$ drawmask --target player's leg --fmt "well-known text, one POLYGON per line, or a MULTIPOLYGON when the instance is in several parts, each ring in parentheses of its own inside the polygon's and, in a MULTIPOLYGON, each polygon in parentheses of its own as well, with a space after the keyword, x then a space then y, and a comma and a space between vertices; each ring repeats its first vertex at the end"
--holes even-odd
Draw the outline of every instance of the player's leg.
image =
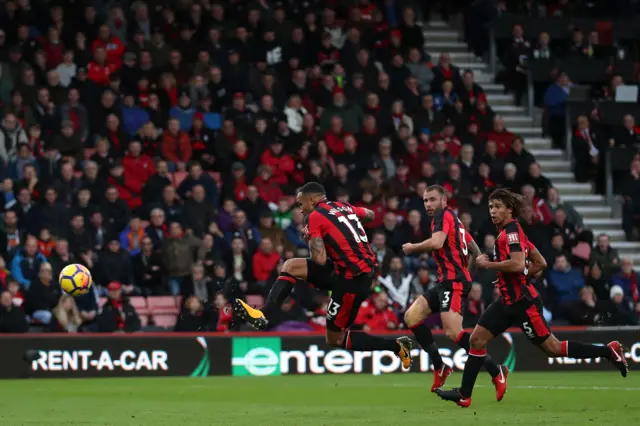
POLYGON ((543 315, 542 308, 542 304, 539 299, 532 303, 522 314, 522 320, 520 326, 527 337, 549 357, 569 357, 579 359, 604 358, 613 364, 615 368, 619 370, 622 376, 626 377, 628 373, 628 367, 627 362, 624 356, 624 351, 622 345, 617 341, 613 341, 605 346, 591 344, 574 341, 560 341, 551 331, 543 315))
MULTIPOLYGON (((471 282, 449 282, 442 285, 440 289, 440 305, 441 319, 444 331, 448 338, 454 341, 468 353, 470 349, 470 333, 463 330, 463 315, 468 296, 471 286, 471 282)), ((495 364, 488 354, 484 357, 484 364, 485 368, 492 378, 498 377, 501 373, 501 367, 495 364)), ((506 390, 506 381, 504 388, 499 390, 498 400, 501 400, 506 390)), ((502 387, 500 383, 493 380, 497 388, 502 387)))
POLYGON ((234 303, 234 310, 239 317, 258 329, 263 329, 267 327, 268 323, 265 312, 267 316, 275 309, 278 309, 284 301, 291 293, 297 280, 305 281, 308 275, 309 269, 308 263, 311 260, 303 258, 293 258, 284 262, 282 269, 280 274, 274 283, 267 297, 265 305, 261 310, 253 308, 240 299, 236 299, 234 303))
POLYGON ((326 343, 333 347, 338 347, 354 351, 388 350, 394 353, 400 357, 404 368, 409 368, 411 364, 411 356, 410 351, 414 342, 406 336, 395 339, 370 335, 364 332, 348 330, 356 318, 361 304, 368 296, 371 278, 362 276, 352 280, 340 280, 334 287, 327 310, 326 325, 326 343), (345 281, 361 281, 357 283, 345 284, 345 281))
POLYGON ((463 375, 461 388, 448 391, 437 389, 436 393, 443 399, 455 402, 460 406, 465 407, 470 406, 472 393, 480 370, 484 364, 486 353, 486 348, 489 342, 496 336, 504 332, 511 324, 511 320, 501 301, 497 300, 490 305, 481 316, 476 326, 470 336, 470 343, 469 356, 466 362, 463 375))
POLYGON ((430 328, 424 324, 424 321, 433 311, 431 307, 435 300, 435 306, 439 306, 437 303, 437 291, 426 291, 425 294, 420 296, 416 299, 405 313, 404 318, 406 326, 411 330, 414 335, 416 340, 423 350, 429 354, 429 357, 434 367, 434 374, 440 373, 446 374, 445 379, 451 372, 451 370, 445 371, 447 367, 443 362, 437 345, 435 342, 430 328))

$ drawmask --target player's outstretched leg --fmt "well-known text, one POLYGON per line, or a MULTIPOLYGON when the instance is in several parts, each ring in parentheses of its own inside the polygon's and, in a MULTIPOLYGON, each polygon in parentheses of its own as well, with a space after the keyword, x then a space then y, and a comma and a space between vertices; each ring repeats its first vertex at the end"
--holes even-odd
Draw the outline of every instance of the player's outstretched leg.
POLYGON ((431 392, 445 384, 447 378, 452 374, 453 370, 447 365, 443 361, 437 345, 434 340, 431 329, 424 324, 424 320, 429 316, 432 311, 428 302, 424 296, 419 296, 405 313, 404 317, 405 323, 414 335, 415 339, 423 350, 428 353, 434 368, 431 392))
POLYGON ((305 280, 307 276, 307 260, 300 258, 288 259, 283 265, 281 272, 277 279, 274 283, 267 297, 265 305, 262 310, 253 308, 240 299, 236 299, 233 304, 234 312, 239 318, 245 321, 257 329, 264 329, 269 325, 265 313, 268 315, 274 309, 278 309, 282 304, 286 298, 290 295, 297 280, 305 280))
POLYGON ((327 329, 326 336, 327 344, 334 347, 339 347, 353 351, 362 351, 385 350, 393 352, 401 359, 403 368, 408 370, 412 363, 411 350, 413 347, 413 342, 409 337, 404 336, 394 339, 385 338, 371 335, 366 333, 348 330, 345 332, 334 331, 327 329))
POLYGON ((568 357, 580 359, 601 358, 607 359, 620 373, 625 378, 628 373, 628 365, 624 355, 623 347, 619 341, 613 341, 604 346, 585 343, 572 341, 559 341, 554 335, 550 335, 539 347, 550 357, 568 357))
MULTIPOLYGON (((501 401, 506 393, 507 387, 507 378, 509 374, 509 371, 507 367, 503 365, 497 365, 487 353, 484 359, 484 366, 491 377, 496 390, 496 397, 497 401, 501 401)), ((458 345, 469 353, 470 347, 470 333, 461 330, 460 332, 455 340, 458 345)))

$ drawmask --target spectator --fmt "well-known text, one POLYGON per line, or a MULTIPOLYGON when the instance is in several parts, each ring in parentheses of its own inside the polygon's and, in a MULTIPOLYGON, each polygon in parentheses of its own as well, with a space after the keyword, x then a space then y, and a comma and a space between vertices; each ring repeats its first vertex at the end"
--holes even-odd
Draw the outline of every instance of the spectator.
POLYGON ((164 294, 165 290, 162 280, 163 274, 163 267, 160 253, 154 250, 154 246, 151 238, 147 236, 142 238, 140 250, 133 258, 132 262, 133 266, 135 281, 137 285, 145 296, 152 295, 159 295, 164 294))
POLYGON ((598 234, 596 245, 591 253, 591 261, 596 262, 602 267, 605 277, 609 277, 619 270, 620 266, 620 259, 617 250, 611 247, 610 242, 610 237, 604 233, 599 235, 598 234))
POLYGON ((502 61, 508 73, 507 79, 508 87, 514 92, 516 105, 521 105, 523 97, 526 91, 527 85, 527 77, 523 61, 527 56, 531 47, 529 42, 524 37, 524 30, 521 24, 516 24, 513 28, 513 37, 510 43, 506 50, 502 61))
POLYGON ((131 257, 127 250, 121 248, 119 237, 115 234, 104 239, 108 243, 100 254, 95 269, 96 282, 103 283, 118 282, 118 291, 123 291, 127 294, 131 294, 135 291, 133 270, 131 262, 131 257))
POLYGON ((548 272, 547 278, 550 286, 556 294, 556 302, 561 305, 567 302, 578 300, 579 296, 579 292, 584 286, 584 278, 578 270, 572 269, 569 262, 566 257, 561 255, 556 258, 554 264, 553 269, 548 272))
POLYGON ((16 159, 18 151, 18 146, 22 143, 30 144, 28 136, 17 117, 13 114, 6 114, 0 127, 0 158, 5 164, 16 159))
POLYGON ((539 163, 534 162, 530 164, 528 169, 529 175, 525 182, 530 185, 534 187, 537 198, 546 199, 549 190, 552 186, 551 181, 541 174, 541 169, 539 163))
POLYGON ((213 331, 212 323, 213 317, 216 314, 209 308, 205 308, 204 304, 197 296, 193 295, 185 299, 179 315, 174 331, 179 332, 190 332, 213 331))
POLYGON ((546 111, 546 128, 548 133, 551 137, 554 148, 564 149, 565 117, 565 107, 569 92, 572 85, 566 72, 561 72, 557 75, 555 83, 548 87, 544 96, 544 103, 546 111))
POLYGON ((49 325, 51 321, 53 308, 57 305, 61 295, 61 291, 57 282, 53 280, 52 268, 50 264, 46 263, 41 263, 39 267, 38 279, 33 280, 26 293, 26 311, 33 319, 42 324, 49 325))
POLYGON ((603 171, 604 158, 603 154, 606 147, 599 136, 590 125, 589 119, 584 115, 580 115, 577 120, 577 127, 575 131, 571 142, 572 144, 574 159, 574 172, 577 182, 600 181, 600 175, 603 171))
POLYGON ((608 300, 610 296, 610 284, 606 277, 603 275, 603 271, 601 265, 594 261, 590 266, 587 274, 586 275, 586 285, 592 287, 595 292, 596 298, 600 300, 608 300))
POLYGON ((140 218, 136 216, 132 216, 129 221, 129 225, 121 232, 119 237, 120 245, 125 250, 132 256, 134 256, 140 252, 143 239, 145 235, 145 230, 142 226, 140 218))
POLYGON ((283 229, 276 225, 273 215, 270 211, 264 211, 260 213, 259 225, 260 223, 258 230, 262 238, 269 238, 277 252, 281 253, 285 243, 285 233, 283 229))
POLYGON ((219 207, 219 192, 215 181, 210 175, 203 172, 203 169, 201 164, 197 162, 193 162, 189 164, 189 175, 183 180, 178 189, 178 193, 183 200, 193 195, 191 193, 196 184, 202 186, 205 192, 206 199, 212 206, 215 209, 219 207))
POLYGON ((51 329, 55 331, 61 331, 70 333, 74 333, 78 332, 83 321, 73 296, 63 294, 60 298, 58 304, 53 310, 53 319, 55 324, 51 329))
POLYGON ((180 293, 184 299, 195 296, 203 302, 210 301, 215 298, 215 282, 205 274, 205 267, 199 262, 192 265, 190 274, 182 280, 180 293))
POLYGON ((573 224, 578 227, 583 228, 583 218, 577 211, 570 203, 563 202, 560 197, 557 189, 553 187, 549 187, 547 191, 546 204, 552 214, 554 214, 556 209, 560 208, 563 209, 567 218, 567 221, 573 224))
POLYGON ((241 210, 237 210, 233 216, 233 222, 230 231, 225 234, 225 238, 229 243, 234 238, 240 237, 245 242, 245 249, 252 253, 256 250, 260 242, 261 237, 257 228, 247 221, 247 216, 245 212, 241 210))
POLYGON ((174 295, 179 295, 183 279, 191 272, 191 267, 196 260, 197 253, 201 243, 197 238, 185 234, 181 225, 176 222, 172 222, 169 226, 169 236, 163 243, 161 251, 163 255, 162 260, 165 269, 170 291, 174 295))
POLYGON ((263 238, 260 243, 259 249, 255 253, 252 258, 252 266, 253 276, 257 290, 262 293, 267 293, 265 287, 272 272, 280 260, 280 255, 274 250, 273 243, 269 238, 263 238))
POLYGON ((161 146, 162 157, 168 162, 170 172, 171 171, 176 170, 183 171, 186 169, 186 165, 191 158, 192 152, 191 144, 188 135, 180 129, 180 123, 176 118, 171 118, 168 121, 167 131, 163 132, 161 146))
POLYGON ((422 294, 421 288, 416 288, 414 281, 414 275, 408 271, 405 271, 402 258, 398 256, 394 256, 390 262, 388 275, 384 276, 378 276, 377 280, 384 288, 389 298, 390 303, 394 304, 399 310, 404 311, 408 306, 410 299, 417 294, 422 294))
POLYGON ((0 292, 0 332, 5 333, 23 333, 27 332, 28 326, 25 315, 21 309, 13 305, 11 292, 6 291, 0 292))
POLYGON ((36 281, 40 272, 42 264, 47 263, 47 259, 43 255, 38 252, 38 246, 37 239, 32 236, 28 236, 24 244, 24 247, 18 250, 12 260, 11 273, 12 277, 19 282, 21 286, 26 290, 28 290, 32 283, 36 281))
POLYGON ((640 311, 640 290, 637 283, 639 282, 638 273, 633 268, 633 263, 631 259, 625 257, 621 259, 620 264, 621 270, 610 278, 613 286, 618 286, 623 289, 625 297, 630 298, 633 302, 637 304, 636 308, 640 311))
POLYGON ((582 287, 579 292, 579 300, 576 300, 570 303, 567 308, 568 316, 572 325, 598 325, 602 324, 607 313, 607 305, 597 300, 593 288, 589 287, 582 287))
POLYGON ((640 127, 636 125, 634 116, 630 114, 626 114, 623 118, 623 125, 620 127, 616 127, 613 132, 613 137, 610 141, 610 146, 627 147, 633 147, 640 143, 640 127))
POLYGON ((513 142, 516 137, 514 134, 505 129, 505 125, 504 118, 500 116, 496 116, 493 120, 493 130, 487 134, 487 140, 496 142, 496 155, 501 159, 505 159, 510 152, 511 151, 513 142))
POLYGON ((362 326, 363 331, 375 333, 377 331, 396 330, 399 326, 399 321, 393 310, 389 305, 389 297, 385 291, 379 291, 370 297, 369 299, 362 303, 357 317, 355 323, 362 326))
POLYGON ((622 226, 628 241, 637 240, 637 230, 640 226, 640 159, 634 158, 631 163, 631 169, 628 177, 623 183, 622 193, 624 201, 623 208, 623 221, 622 226))
POLYGON ((69 241, 63 238, 58 238, 55 242, 54 248, 48 259, 51 264, 52 270, 52 274, 54 277, 58 277, 63 268, 68 265, 76 262, 75 255, 69 251, 69 241))
POLYGON ((123 294, 122 287, 119 282, 113 281, 107 285, 107 301, 103 307, 101 312, 97 319, 98 327, 98 331, 103 332, 132 332, 139 331, 141 326, 140 319, 135 309, 131 304, 127 296, 123 294))
POLYGON ((620 326, 629 325, 638 325, 638 319, 640 312, 640 307, 629 298, 624 295, 624 290, 618 286, 612 286, 610 290, 610 297, 613 305, 612 316, 610 321, 611 325, 616 325, 620 326))

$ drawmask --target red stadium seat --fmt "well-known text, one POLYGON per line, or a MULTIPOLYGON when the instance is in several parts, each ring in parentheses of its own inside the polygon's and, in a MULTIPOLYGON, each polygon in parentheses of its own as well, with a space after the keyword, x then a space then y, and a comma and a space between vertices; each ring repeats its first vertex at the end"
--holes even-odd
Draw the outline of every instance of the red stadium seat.
POLYGON ((178 307, 176 306, 176 302, 174 296, 152 296, 147 299, 149 310, 152 314, 166 314, 177 315, 179 311, 178 307))
POLYGON ((253 307, 260 308, 264 305, 264 300, 263 296, 259 295, 247 295, 246 300, 247 304, 248 304, 253 307))
POLYGON ((173 178, 173 183, 176 188, 179 187, 182 182, 188 175, 188 173, 186 172, 182 172, 178 171, 174 173, 173 178))
POLYGON ((173 314, 160 314, 158 315, 153 315, 153 321, 156 326, 167 328, 173 328, 177 321, 177 315, 173 314))
POLYGON ((179 309, 181 309, 182 303, 182 296, 177 296, 175 297, 176 307, 179 309))
POLYGON ((147 304, 147 302, 145 298, 140 296, 134 296, 130 298, 130 301, 132 305, 140 316, 144 316, 148 315, 149 311, 147 304))

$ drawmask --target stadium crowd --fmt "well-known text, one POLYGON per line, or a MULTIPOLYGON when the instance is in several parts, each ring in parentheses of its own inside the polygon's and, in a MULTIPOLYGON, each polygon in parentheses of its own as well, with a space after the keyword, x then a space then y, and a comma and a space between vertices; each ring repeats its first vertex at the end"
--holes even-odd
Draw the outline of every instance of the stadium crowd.
MULTIPOLYGON (((485 199, 497 187, 517 188, 531 203, 522 215, 522 226, 551 265, 545 278, 537 283, 550 319, 577 324, 637 324, 640 307, 636 275, 630 261, 618 256, 605 235, 592 235, 573 206, 563 201, 519 136, 510 132, 491 108, 472 71, 457 69, 446 52, 433 59, 424 49, 425 38, 416 17, 428 17, 431 11, 422 1, 238 1, 118 2, 105 7, 102 2, 40 2, 36 0, 7 0, 0 14, 0 95, 2 115, 0 153, 2 228, 0 235, 0 332, 53 331, 131 331, 164 326, 179 331, 236 329, 229 303, 230 297, 246 297, 250 303, 261 304, 284 259, 309 254, 302 234, 303 216, 295 204, 295 189, 309 179, 326 186, 330 198, 373 209, 377 218, 366 226, 381 269, 356 323, 371 331, 402 328, 401 315, 413 298, 435 282, 434 264, 428 255, 402 256, 402 243, 423 241, 430 233, 422 196, 427 184, 443 184, 452 207, 484 251, 492 253, 495 233, 485 199), (96 283, 89 294, 75 298, 61 294, 56 277, 67 263, 87 265, 96 283)), ((272 325, 284 330, 322 330, 328 297, 299 284, 272 325)), ((492 272, 479 270, 466 308, 465 325, 472 325, 495 295, 492 272)))

